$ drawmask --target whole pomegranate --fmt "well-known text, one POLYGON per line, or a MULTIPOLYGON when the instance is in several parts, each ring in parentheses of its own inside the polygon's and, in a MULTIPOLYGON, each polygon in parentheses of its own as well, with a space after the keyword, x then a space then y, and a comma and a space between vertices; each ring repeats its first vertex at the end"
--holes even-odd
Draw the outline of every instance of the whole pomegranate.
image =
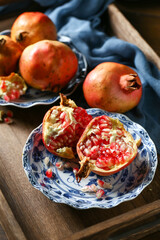
POLYGON ((142 94, 142 85, 140 79, 135 71, 129 67, 125 65, 112 62, 104 62, 95 67, 87 76, 83 84, 83 90, 84 96, 87 102, 90 107, 99 108, 103 109, 110 112, 116 112, 123 113, 128 111, 137 106, 141 98, 142 94))
POLYGON ((15 72, 17 68, 17 64, 22 52, 21 46, 17 43, 13 41, 10 37, 4 35, 0 35, 0 76, 6 76, 10 74, 11 72, 15 72))
POLYGON ((136 156, 138 151, 137 146, 139 146, 141 142, 141 139, 135 141, 130 133, 126 131, 122 123, 118 119, 114 119, 105 115, 104 115, 93 118, 87 126, 77 144, 77 152, 80 159, 80 163, 81 167, 77 173, 76 176, 78 183, 82 178, 86 178, 89 175, 91 171, 96 173, 96 174, 104 176, 111 175, 121 170, 130 164, 134 160, 136 156))
POLYGON ((18 16, 18 17, 13 24, 11 30, 11 38, 22 46, 23 49, 29 45, 30 45, 41 40, 47 39, 50 40, 56 40, 57 38, 57 33, 55 24, 52 22, 50 18, 43 13, 41 12, 25 12, 18 16))
POLYGON ((73 77, 75 75, 78 68, 78 61, 76 56, 74 52, 67 45, 57 41, 46 40, 42 40, 25 48, 22 54, 19 62, 19 66, 20 72, 22 76, 29 85, 35 88, 42 90, 49 90, 55 92, 60 91, 73 77))
POLYGON ((42 136, 43 142, 48 151, 49 151, 54 154, 64 158, 70 159, 74 159, 76 154, 76 145, 85 128, 92 118, 92 116, 87 113, 85 109, 82 108, 77 106, 72 100, 68 99, 62 94, 60 94, 61 98, 60 106, 55 106, 48 110, 44 117, 42 125, 42 136))

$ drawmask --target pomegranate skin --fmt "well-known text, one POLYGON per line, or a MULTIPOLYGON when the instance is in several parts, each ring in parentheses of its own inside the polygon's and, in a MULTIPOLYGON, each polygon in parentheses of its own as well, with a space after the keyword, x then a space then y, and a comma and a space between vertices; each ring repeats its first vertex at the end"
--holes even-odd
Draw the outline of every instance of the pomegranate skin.
POLYGON ((73 100, 69 99, 64 95, 60 93, 60 100, 61 98, 60 105, 58 106, 54 106, 48 110, 44 116, 42 126, 42 138, 44 145, 48 151, 56 155, 66 159, 71 159, 74 161, 76 157, 76 145, 80 137, 88 123, 92 120, 92 116, 88 114, 86 110, 82 108, 77 106, 73 100))
POLYGON ((73 77, 76 73, 78 68, 78 62, 77 58, 75 54, 67 45, 57 41, 43 40, 36 43, 25 48, 22 54, 19 62, 19 66, 20 72, 22 76, 29 85, 35 88, 42 90, 47 90, 55 92, 59 92, 73 77))
POLYGON ((21 46, 17 43, 13 41, 10 37, 4 35, 0 35, 0 76, 6 76, 13 72, 15 72, 17 68, 18 61, 21 55, 22 51, 21 46))
POLYGON ((142 94, 142 85, 140 79, 137 74, 134 70, 125 65, 112 62, 104 62, 95 67, 87 76, 83 84, 83 90, 84 96, 89 106, 95 108, 100 108, 110 112, 116 112, 123 113, 128 111, 137 106, 141 98, 142 94))
POLYGON ((57 34, 56 27, 49 17, 44 14, 40 12, 25 12, 18 16, 18 17, 13 24, 11 30, 11 38, 22 46, 23 49, 29 45, 30 45, 44 39, 52 40, 56 40, 57 38, 57 34))

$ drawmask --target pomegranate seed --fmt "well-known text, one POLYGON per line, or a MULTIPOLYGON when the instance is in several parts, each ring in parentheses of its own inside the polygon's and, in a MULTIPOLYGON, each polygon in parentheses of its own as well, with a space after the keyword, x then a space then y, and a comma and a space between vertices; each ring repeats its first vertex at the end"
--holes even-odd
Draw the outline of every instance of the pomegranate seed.
POLYGON ((10 110, 8 110, 6 114, 7 114, 8 117, 12 118, 13 116, 13 112, 10 110))
POLYGON ((103 181, 99 179, 98 178, 97 183, 101 188, 110 189, 112 189, 112 185, 109 183, 103 181))
POLYGON ((91 142, 88 138, 86 142, 86 147, 90 147, 91 146, 91 142))
POLYGON ((11 94, 10 97, 11 100, 15 100, 16 98, 15 94, 11 94))
POLYGON ((92 193, 93 192, 97 192, 97 190, 98 190, 96 185, 94 184, 90 184, 92 185, 87 185, 80 190, 83 192, 88 192, 92 193))
POLYGON ((119 135, 122 135, 123 133, 123 131, 121 130, 117 130, 117 134, 119 135))
POLYGON ((50 167, 46 172, 46 176, 49 178, 52 178, 53 175, 52 170, 50 167))
POLYGON ((5 119, 4 117, 4 122, 8 124, 12 123, 13 122, 12 118, 6 117, 5 119))
POLYGON ((90 151, 86 148, 85 147, 83 154, 84 152, 84 155, 89 157, 90 155, 90 151))
POLYGON ((56 162, 56 166, 59 170, 63 170, 64 169, 63 162, 56 162))
POLYGON ((105 193, 106 192, 102 189, 99 189, 96 193, 96 198, 98 199, 102 198, 102 197, 105 193))
POLYGON ((97 186, 95 184, 91 184, 89 187, 90 190, 94 192, 97 192, 97 186))
POLYGON ((126 149, 126 144, 124 143, 123 142, 120 146, 120 151, 125 151, 126 149))
POLYGON ((65 112, 61 112, 60 116, 58 117, 62 120, 65 118, 66 114, 65 112))
POLYGON ((5 101, 9 102, 11 99, 8 95, 4 95, 4 97, 3 97, 5 101))
POLYGON ((103 181, 99 179, 98 178, 97 183, 100 187, 103 187, 104 183, 104 181, 103 181))
POLYGON ((1 83, 0 87, 3 92, 5 92, 6 88, 6 84, 5 81, 2 80, 1 83))
POLYGON ((104 123, 105 124, 100 124, 100 129, 102 130, 106 128, 107 128, 108 125, 104 123))

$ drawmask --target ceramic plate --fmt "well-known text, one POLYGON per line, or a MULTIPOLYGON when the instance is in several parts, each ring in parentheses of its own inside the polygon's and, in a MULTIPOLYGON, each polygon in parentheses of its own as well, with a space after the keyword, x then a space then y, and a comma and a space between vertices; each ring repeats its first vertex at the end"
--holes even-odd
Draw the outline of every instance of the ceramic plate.
POLYGON ((157 155, 155 146, 148 134, 141 126, 131 121, 129 118, 122 114, 111 113, 98 109, 89 109, 86 111, 94 117, 99 116, 104 114, 111 117, 119 119, 124 125, 125 129, 129 131, 135 139, 139 139, 141 136, 142 142, 139 148, 137 157, 129 166, 114 175, 105 177, 101 177, 93 173, 91 173, 87 179, 82 179, 80 183, 77 182, 73 173, 72 170, 67 169, 62 171, 58 170, 55 166, 56 162, 60 160, 60 158, 48 152, 45 148, 42 141, 42 125, 36 128, 30 135, 24 147, 23 154, 23 167, 31 184, 37 189, 54 202, 67 204, 75 208, 81 209, 96 208, 111 208, 123 202, 134 199, 141 193, 144 188, 150 184, 153 179, 157 165, 157 155), (95 185, 98 179, 104 180, 112 185, 112 189, 105 189, 105 196, 99 199, 96 198, 95 193, 85 193, 80 190, 85 186, 94 183, 95 185), (52 179, 45 176, 47 168, 44 160, 47 156, 52 164, 52 169, 54 176, 52 179))
MULTIPOLYGON (((29 87, 28 86, 27 92, 17 100, 16 101, 8 102, 0 98, 0 104, 1 106, 5 106, 10 105, 22 108, 28 108, 37 105, 45 105, 52 104, 58 100, 59 98, 59 94, 57 94, 47 91, 42 91, 29 87)), ((61 92, 65 94, 67 96, 71 95, 76 89, 79 84, 83 81, 86 75, 87 69, 87 62, 85 56, 78 51, 73 44, 70 38, 66 36, 58 36, 58 40, 68 45, 73 51, 76 55, 78 60, 78 68, 77 72, 75 76, 69 83, 61 92)), ((0 35, 10 35, 10 30, 4 30, 6 31, 0 32, 0 35)))

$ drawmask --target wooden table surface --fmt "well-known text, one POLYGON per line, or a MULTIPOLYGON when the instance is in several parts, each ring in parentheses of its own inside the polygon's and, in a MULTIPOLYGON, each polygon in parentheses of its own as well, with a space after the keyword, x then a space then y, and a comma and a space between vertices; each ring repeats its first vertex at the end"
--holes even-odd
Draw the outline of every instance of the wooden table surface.
MULTIPOLYGON (((142 239, 146 240, 153 239, 160 239, 160 216, 160 167, 158 166, 154 179, 150 185, 134 200, 123 203, 118 206, 108 210, 102 209, 77 210, 66 205, 52 202, 40 192, 32 187, 25 174, 22 164, 22 153, 23 147, 30 132, 41 123, 44 115, 51 106, 37 106, 27 109, 23 109, 12 107, 0 107, 4 110, 12 110, 14 114, 14 123, 9 125, 1 122, 0 127, 0 217, 1 222, 0 229, 0 240, 12 239, 17 240, 25 239, 32 240, 50 239, 54 240, 67 239, 105 239, 105 237, 115 231, 115 226, 117 226, 117 233, 122 237, 113 239, 142 239), (140 220, 143 221, 144 226, 149 226, 139 233, 131 232, 131 225, 137 229, 140 220), (123 236, 122 230, 131 234, 129 238, 123 236)), ((138 2, 127 4, 117 1, 117 5, 122 11, 142 34, 152 47, 156 53, 160 56, 159 41, 160 36, 157 31, 158 27, 157 21, 160 20, 160 7, 154 4, 146 9, 139 6, 138 2)), ((0 16, 0 31, 4 29, 10 28, 18 13, 15 15, 9 15, 5 17, 0 16)), ((81 98, 81 86, 72 96, 75 101, 81 98)))

